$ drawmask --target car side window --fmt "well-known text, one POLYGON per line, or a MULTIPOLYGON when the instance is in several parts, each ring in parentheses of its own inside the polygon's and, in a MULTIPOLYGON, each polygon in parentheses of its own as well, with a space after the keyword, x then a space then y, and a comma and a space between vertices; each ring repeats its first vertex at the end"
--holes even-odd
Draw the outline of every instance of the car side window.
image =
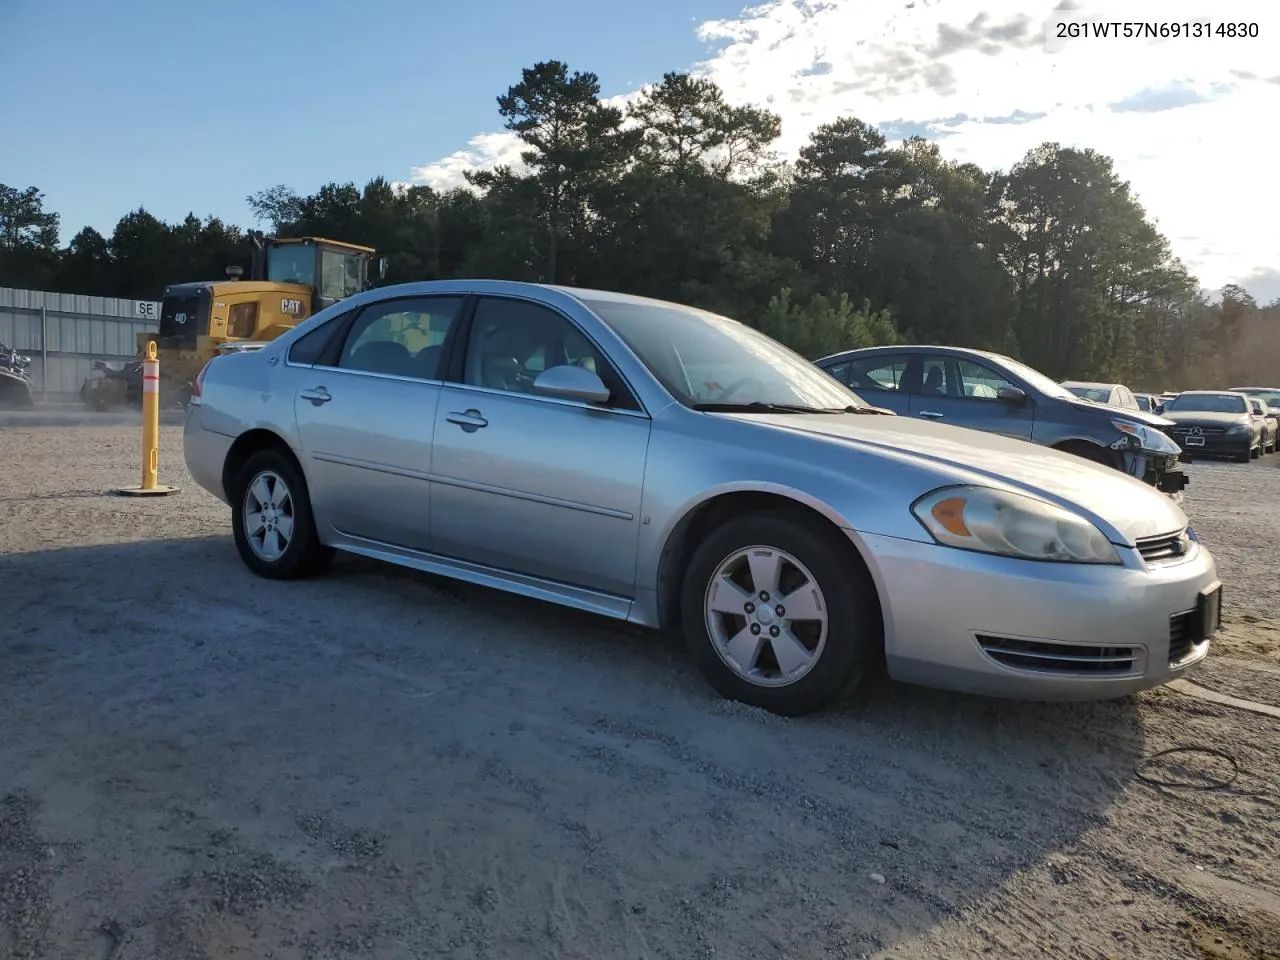
POLYGON ((437 381, 442 376, 441 359, 445 340, 466 298, 460 296, 401 298, 371 305, 363 310, 352 325, 336 365, 341 369, 437 381))
POLYGON ((347 314, 327 321, 297 339, 289 348, 287 361, 294 364, 310 366, 320 362, 331 343, 334 336, 341 327, 347 314))
POLYGON ((468 339, 463 382, 469 385, 510 392, 532 394, 534 381, 542 371, 561 365, 577 365, 596 373, 611 391, 609 406, 631 409, 639 408, 620 378, 593 343, 566 317, 545 306, 513 298, 483 297, 477 303, 468 339))
POLYGON ((904 356, 875 355, 871 357, 855 359, 849 362, 845 377, 839 379, 856 392, 871 391, 897 391, 901 389, 901 380, 908 361, 904 356))
POLYGON ((844 361, 846 362, 837 363, 823 369, 840 383, 848 385, 852 365, 854 361, 844 361))
POLYGON ((1005 377, 992 368, 968 359, 959 359, 955 361, 959 382, 957 392, 969 399, 998 400, 1000 388, 1012 388, 1016 386, 1005 377))

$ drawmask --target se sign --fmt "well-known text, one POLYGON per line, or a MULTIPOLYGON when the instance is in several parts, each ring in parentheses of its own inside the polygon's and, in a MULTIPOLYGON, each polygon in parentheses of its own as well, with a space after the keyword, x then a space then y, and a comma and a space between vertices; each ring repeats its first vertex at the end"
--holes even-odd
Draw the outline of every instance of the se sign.
POLYGON ((135 301, 133 303, 135 318, 146 321, 158 321, 160 316, 160 304, 156 302, 144 301, 135 301))

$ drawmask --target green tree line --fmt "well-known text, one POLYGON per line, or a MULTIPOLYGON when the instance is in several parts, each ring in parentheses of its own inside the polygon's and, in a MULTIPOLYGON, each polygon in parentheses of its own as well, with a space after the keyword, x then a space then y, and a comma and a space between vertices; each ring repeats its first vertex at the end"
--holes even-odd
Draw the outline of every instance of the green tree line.
MULTIPOLYGON (((1187 388, 1212 379, 1261 379, 1280 358, 1271 342, 1280 304, 1262 307, 1237 286, 1211 306, 1106 155, 1043 143, 1005 172, 945 160, 935 143, 916 137, 892 145, 879 130, 851 116, 818 127, 793 162, 775 155, 781 119, 763 106, 731 106, 715 83, 671 72, 624 110, 602 103, 597 76, 551 60, 531 66, 497 101, 499 115, 523 143, 522 166, 467 173, 468 186, 442 191, 375 178, 364 184, 330 182, 309 196, 279 185, 247 198, 259 223, 281 236, 317 235, 373 246, 390 261, 386 283, 449 277, 494 277, 606 288, 686 302, 734 316, 771 334, 811 358, 848 347, 909 341, 998 349, 1055 376, 1123 381, 1138 389, 1187 388)), ((246 231, 213 216, 166 224, 140 207, 122 217, 108 238, 88 226, 60 247, 58 213, 45 211, 41 190, 0 185, 0 285, 152 300, 171 281, 224 278, 226 265, 249 263, 246 231)))

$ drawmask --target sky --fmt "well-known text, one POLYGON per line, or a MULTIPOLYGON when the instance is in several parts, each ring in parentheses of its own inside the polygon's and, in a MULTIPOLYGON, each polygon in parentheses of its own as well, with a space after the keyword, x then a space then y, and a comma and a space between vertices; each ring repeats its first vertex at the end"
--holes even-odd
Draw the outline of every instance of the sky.
POLYGON ((331 180, 364 182, 374 175, 443 187, 459 184, 463 168, 514 160, 519 148, 502 130, 495 100, 534 61, 556 58, 600 76, 603 95, 622 103, 669 70, 688 70, 721 84, 730 102, 766 104, 783 118, 782 156, 791 158, 818 124, 851 114, 876 125, 893 141, 916 133, 937 140, 946 156, 1004 170, 1045 140, 1107 153, 1180 257, 1208 289, 1239 282, 1264 303, 1280 296, 1280 185, 1269 127, 1280 114, 1280 8, 1259 0, 1129 0, 1119 3, 995 0, 770 0, 744 9, 741 0, 649 0, 641 6, 594 0, 485 0, 473 7, 430 0, 273 0, 0 0, 0 36, 7 36, 0 74, 0 182, 39 186, 62 217, 64 243, 85 223, 108 233, 122 214, 141 205, 168 221, 193 211, 251 225, 246 195, 279 182, 308 192, 331 180), (1055 24, 1062 21, 1257 24, 1256 36, 1153 39, 1089 36, 1057 41, 1055 24))

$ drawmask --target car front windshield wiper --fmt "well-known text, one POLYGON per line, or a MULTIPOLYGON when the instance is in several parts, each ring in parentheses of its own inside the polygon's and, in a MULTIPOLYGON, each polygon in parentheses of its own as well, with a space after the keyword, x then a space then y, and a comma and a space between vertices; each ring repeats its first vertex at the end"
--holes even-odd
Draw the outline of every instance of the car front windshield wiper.
POLYGON ((740 403, 720 402, 707 402, 691 404, 691 409, 702 412, 748 412, 771 413, 823 414, 840 414, 844 413, 867 414, 877 413, 874 409, 854 406, 836 407, 814 407, 792 404, 753 401, 740 403))

